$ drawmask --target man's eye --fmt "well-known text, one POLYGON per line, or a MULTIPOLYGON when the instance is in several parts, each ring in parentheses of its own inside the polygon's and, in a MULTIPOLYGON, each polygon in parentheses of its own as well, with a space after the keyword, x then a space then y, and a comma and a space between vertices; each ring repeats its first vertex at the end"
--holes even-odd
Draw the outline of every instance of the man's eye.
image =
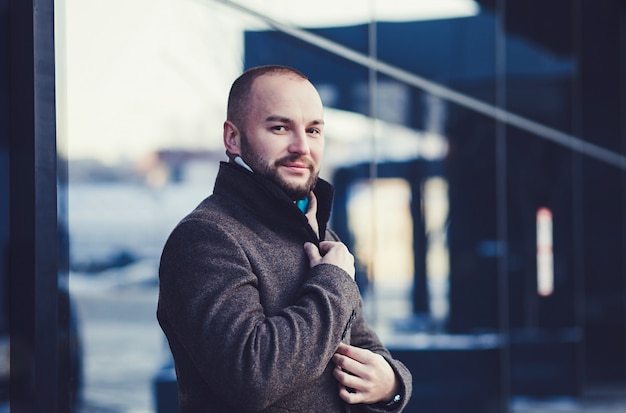
POLYGON ((286 127, 282 125, 276 125, 272 127, 272 130, 277 131, 285 131, 286 129, 286 127))
POLYGON ((321 133, 319 129, 315 128, 312 128, 308 130, 307 133, 312 134, 319 134, 321 133))

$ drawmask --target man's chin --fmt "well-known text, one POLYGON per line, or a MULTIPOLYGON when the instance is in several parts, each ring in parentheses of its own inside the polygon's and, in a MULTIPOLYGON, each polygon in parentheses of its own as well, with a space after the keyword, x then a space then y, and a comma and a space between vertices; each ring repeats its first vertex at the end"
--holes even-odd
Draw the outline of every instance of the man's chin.
POLYGON ((308 186, 296 186, 298 187, 282 185, 283 190, 291 199, 296 200, 304 198, 309 195, 310 189, 308 186))
POLYGON ((291 198, 295 200, 304 198, 309 194, 312 189, 312 186, 309 180, 288 180, 282 179, 279 185, 291 198))
MULTIPOLYGON (((317 177, 312 180, 310 172, 307 174, 300 176, 294 176, 290 174, 285 174, 278 170, 273 170, 266 173, 260 173, 264 176, 272 181, 284 191, 291 199, 296 200, 304 198, 309 194, 315 185, 317 177)), ((260 168, 257 173, 262 170, 260 168)))

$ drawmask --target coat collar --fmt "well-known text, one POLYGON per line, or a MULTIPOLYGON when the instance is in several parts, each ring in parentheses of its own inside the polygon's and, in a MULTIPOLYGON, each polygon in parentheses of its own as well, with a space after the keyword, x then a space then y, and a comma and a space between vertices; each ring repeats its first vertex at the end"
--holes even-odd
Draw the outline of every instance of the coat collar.
MULTIPOLYGON (((298 225, 308 225, 308 220, 291 199, 275 184, 266 178, 251 172, 233 163, 221 162, 214 188, 214 194, 231 198, 256 215, 260 215, 265 219, 279 225, 293 226, 298 225)), ((319 178, 314 191, 317 201, 317 217, 320 234, 325 234, 332 207, 334 189, 332 185, 323 179, 319 178)))

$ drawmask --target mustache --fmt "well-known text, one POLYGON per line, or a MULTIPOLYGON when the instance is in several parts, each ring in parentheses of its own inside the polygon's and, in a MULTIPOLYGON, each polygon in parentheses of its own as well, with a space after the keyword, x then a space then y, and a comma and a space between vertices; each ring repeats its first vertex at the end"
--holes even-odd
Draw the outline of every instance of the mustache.
POLYGON ((304 164, 312 171, 314 170, 314 166, 313 162, 310 158, 302 156, 295 154, 296 155, 291 155, 280 158, 274 162, 274 166, 278 166, 296 162, 304 164))

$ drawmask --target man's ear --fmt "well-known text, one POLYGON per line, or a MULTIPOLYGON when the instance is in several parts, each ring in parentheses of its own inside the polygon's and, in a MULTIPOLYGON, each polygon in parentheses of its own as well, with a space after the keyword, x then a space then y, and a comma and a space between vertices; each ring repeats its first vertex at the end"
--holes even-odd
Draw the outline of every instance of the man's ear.
POLYGON ((240 143, 241 135, 239 130, 230 120, 225 120, 223 127, 223 135, 224 145, 227 151, 235 155, 241 155, 241 147, 240 143))

